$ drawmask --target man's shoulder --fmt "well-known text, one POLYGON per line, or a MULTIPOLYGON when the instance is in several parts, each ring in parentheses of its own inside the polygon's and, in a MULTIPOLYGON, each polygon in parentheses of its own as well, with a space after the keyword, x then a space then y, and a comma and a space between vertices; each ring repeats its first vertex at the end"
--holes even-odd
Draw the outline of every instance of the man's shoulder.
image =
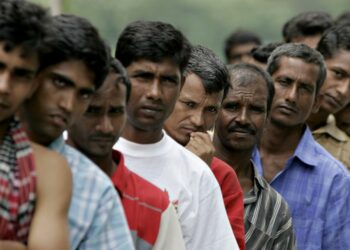
MULTIPOLYGON (((124 166, 122 170, 119 166, 117 171, 122 171, 122 176, 119 175, 118 178, 123 177, 123 182, 127 185, 117 185, 121 188, 120 192, 122 193, 123 199, 127 199, 137 201, 138 206, 143 207, 147 209, 151 209, 162 212, 166 210, 170 203, 168 193, 165 191, 163 191, 159 188, 145 179, 128 169, 124 166)), ((113 178, 114 176, 112 178, 114 183, 119 181, 117 178, 113 178)))
POLYGON ((93 183, 95 186, 95 190, 101 190, 112 188, 114 189, 113 185, 108 176, 94 163, 90 159, 80 152, 74 148, 66 144, 65 144, 61 153, 66 159, 72 171, 73 175, 73 180, 81 182, 79 184, 91 185, 93 183))

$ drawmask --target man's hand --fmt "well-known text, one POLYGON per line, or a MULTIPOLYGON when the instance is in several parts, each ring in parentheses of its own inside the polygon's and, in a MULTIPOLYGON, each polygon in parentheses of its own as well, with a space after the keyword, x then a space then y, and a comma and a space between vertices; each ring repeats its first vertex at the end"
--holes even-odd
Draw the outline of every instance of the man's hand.
POLYGON ((186 148, 195 154, 208 164, 209 167, 211 163, 215 152, 215 149, 212 142, 209 134, 208 133, 200 132, 193 132, 192 134, 191 132, 191 136, 190 140, 186 146, 186 148))

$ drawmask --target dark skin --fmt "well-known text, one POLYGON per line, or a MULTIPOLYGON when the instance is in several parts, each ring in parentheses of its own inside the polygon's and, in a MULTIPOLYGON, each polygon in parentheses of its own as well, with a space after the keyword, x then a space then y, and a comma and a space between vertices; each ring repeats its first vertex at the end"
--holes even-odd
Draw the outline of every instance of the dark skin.
POLYGON ((251 161, 251 156, 255 146, 260 138, 265 123, 267 118, 267 89, 266 84, 262 78, 252 74, 250 77, 250 82, 247 84, 241 84, 244 78, 243 76, 252 73, 243 71, 242 73, 237 73, 231 74, 231 80, 232 84, 223 103, 216 123, 213 141, 216 150, 215 155, 233 167, 237 175, 244 193, 248 192, 253 188, 254 178, 254 173, 251 161))
POLYGON ((244 193, 249 192, 253 187, 253 177, 254 179, 253 167, 250 161, 253 149, 245 151, 237 151, 229 150, 222 145, 219 141, 217 137, 214 137, 214 145, 216 149, 215 156, 220 159, 227 163, 234 168, 240 183, 240 185, 244 193))
POLYGON ((160 62, 156 63, 145 59, 141 59, 132 63, 127 68, 128 73, 131 83, 131 93, 127 108, 128 118, 123 134, 123 138, 137 143, 144 144, 154 143, 160 141, 163 136, 163 125, 165 121, 171 113, 178 97, 183 83, 179 67, 171 61, 166 59, 160 62))
POLYGON ((271 115, 271 119, 264 131, 259 149, 262 163, 264 167, 264 178, 270 183, 276 175, 284 169, 286 162, 296 149, 304 131, 306 120, 312 112, 317 112, 320 104, 320 100, 316 93, 316 83, 318 75, 318 70, 316 65, 306 63, 302 60, 298 58, 282 57, 280 61, 280 65, 278 70, 272 74, 275 87, 275 96, 272 104, 271 115))

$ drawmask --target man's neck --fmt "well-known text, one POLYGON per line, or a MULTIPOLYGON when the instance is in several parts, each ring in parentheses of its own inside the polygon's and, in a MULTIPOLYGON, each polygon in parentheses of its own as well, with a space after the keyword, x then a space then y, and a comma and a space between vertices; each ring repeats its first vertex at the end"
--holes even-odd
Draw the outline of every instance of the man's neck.
POLYGON ((270 121, 266 127, 263 134, 260 145, 260 149, 269 154, 283 154, 287 152, 293 153, 297 147, 303 133, 304 128, 304 124, 293 127, 287 127, 281 126, 270 121))
POLYGON ((78 147, 70 137, 69 136, 66 142, 69 145, 73 147, 79 151, 87 157, 92 161, 103 171, 109 176, 112 176, 116 169, 117 165, 118 164, 113 161, 113 157, 112 150, 110 151, 108 155, 100 156, 95 156, 87 154, 86 152, 78 147))
POLYGON ((248 192, 252 188, 254 175, 253 168, 251 164, 251 157, 253 149, 243 150, 235 150, 229 149, 223 145, 215 135, 213 140, 216 151, 215 152, 215 156, 222 160, 231 166, 235 171, 240 182, 242 188, 244 192, 248 192))
POLYGON ((110 177, 113 175, 116 170, 117 166, 119 162, 115 162, 113 159, 112 150, 109 155, 101 157, 99 156, 89 156, 89 160, 90 159, 104 172, 110 177))
POLYGON ((0 142, 1 144, 6 134, 10 121, 8 118, 6 121, 4 121, 0 122, 0 142))
POLYGON ((324 109, 320 108, 320 109, 317 113, 313 114, 311 114, 307 121, 308 126, 309 126, 312 131, 317 130, 317 129, 326 125, 328 116, 329 116, 329 112, 325 111, 324 109))
POLYGON ((133 127, 128 121, 123 132, 122 137, 126 139, 135 143, 142 144, 150 144, 158 142, 162 139, 163 135, 163 132, 161 127, 153 130, 152 131, 148 130, 143 130, 133 127))

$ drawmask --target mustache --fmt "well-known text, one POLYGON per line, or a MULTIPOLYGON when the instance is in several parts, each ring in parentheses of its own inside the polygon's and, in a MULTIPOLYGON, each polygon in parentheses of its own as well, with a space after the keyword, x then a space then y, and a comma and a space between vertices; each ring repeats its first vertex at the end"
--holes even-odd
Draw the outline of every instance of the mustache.
POLYGON ((256 134, 256 130, 254 129, 249 125, 243 125, 235 123, 235 124, 230 125, 228 129, 229 132, 243 132, 248 133, 254 135, 256 134))
POLYGON ((94 133, 96 134, 91 134, 89 137, 89 138, 94 140, 95 139, 102 140, 100 139, 107 140, 115 140, 115 138, 116 136, 112 134, 108 133, 109 134, 103 133, 94 133))

